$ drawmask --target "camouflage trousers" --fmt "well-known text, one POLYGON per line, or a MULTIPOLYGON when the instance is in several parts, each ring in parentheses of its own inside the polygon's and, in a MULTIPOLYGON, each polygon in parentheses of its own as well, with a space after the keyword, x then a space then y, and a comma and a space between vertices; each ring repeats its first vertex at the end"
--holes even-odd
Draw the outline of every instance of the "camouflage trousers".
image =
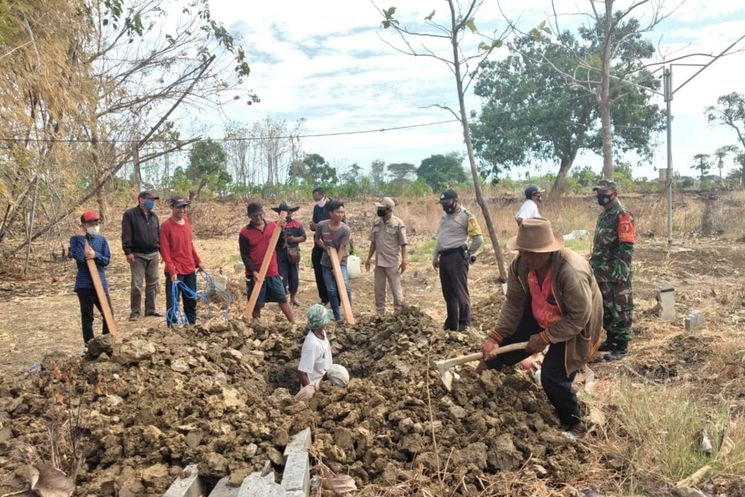
POLYGON ((633 314, 633 300, 631 284, 624 284, 620 285, 604 281, 598 281, 598 285, 602 294, 604 314, 603 323, 609 339, 618 343, 628 343, 631 338, 631 330, 633 314))

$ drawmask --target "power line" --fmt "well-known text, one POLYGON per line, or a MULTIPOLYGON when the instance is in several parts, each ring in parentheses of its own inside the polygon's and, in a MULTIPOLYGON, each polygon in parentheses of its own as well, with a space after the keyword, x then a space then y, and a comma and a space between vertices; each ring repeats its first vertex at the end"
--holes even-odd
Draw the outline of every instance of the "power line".
MULTIPOLYGON (((383 128, 339 132, 306 134, 293 134, 285 136, 253 136, 222 138, 211 138, 216 142, 233 142, 256 141, 275 139, 291 139, 308 138, 329 137, 353 135, 377 133, 432 126, 449 123, 460 122, 455 119, 441 121, 383 128)), ((12 143, 27 142, 60 143, 93 143, 94 140, 83 138, 69 138, 65 139, 55 138, 20 138, 0 137, 0 142, 12 143)), ((128 140, 118 139, 109 140, 103 139, 97 139, 95 143, 116 144, 130 144, 139 143, 140 140, 132 139, 128 140)), ((168 143, 170 144, 191 141, 194 139, 186 140, 157 140, 148 140, 148 143, 168 143)))

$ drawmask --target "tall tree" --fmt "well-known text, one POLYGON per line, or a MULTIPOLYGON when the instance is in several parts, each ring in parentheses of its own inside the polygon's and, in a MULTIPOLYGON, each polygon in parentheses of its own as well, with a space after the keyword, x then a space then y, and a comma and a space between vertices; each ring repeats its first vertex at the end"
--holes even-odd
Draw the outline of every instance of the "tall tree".
POLYGON ((217 191, 226 181, 230 182, 230 177, 226 170, 227 160, 227 155, 221 144, 210 139, 196 141, 193 145, 189 155, 189 165, 186 171, 186 175, 196 186, 196 191, 192 193, 194 199, 199 200, 203 188, 210 183, 217 191))
MULTIPOLYGON (((513 53, 502 61, 485 63, 475 86, 475 93, 485 99, 479 121, 472 125, 475 150, 488 167, 484 174, 496 179, 503 169, 526 165, 535 160, 555 160, 559 167, 551 194, 559 194, 563 191, 566 177, 579 151, 584 149, 602 153, 602 127, 597 100, 579 85, 568 85, 563 74, 573 74, 581 69, 576 58, 598 59, 597 41, 593 31, 583 30, 579 39, 569 32, 562 33, 556 42, 534 34, 519 37, 510 45, 513 53)), ((663 127, 663 117, 657 105, 650 103, 652 93, 642 87, 656 88, 659 84, 649 71, 641 70, 628 81, 614 81, 612 88, 615 95, 625 94, 611 110, 616 131, 613 136, 614 145, 622 150, 633 150, 644 156, 651 156, 654 133, 663 127)), ((639 57, 644 57, 649 47, 629 41, 630 46, 640 49, 639 57)), ((630 47, 626 58, 634 58, 630 47)))
POLYGON ((392 163, 387 166, 388 175, 389 174, 392 181, 396 183, 403 183, 408 181, 412 181, 416 173, 416 167, 414 164, 406 163, 392 163))
POLYGON ((724 167, 724 160, 728 155, 733 154, 736 156, 738 149, 735 145, 728 145, 717 148, 713 155, 716 157, 716 165, 718 169, 720 181, 720 185, 724 185, 723 169, 724 167))
POLYGON ((700 153, 693 156, 694 161, 693 168, 700 171, 700 178, 701 186, 703 188, 704 178, 709 171, 711 167, 710 155, 708 154, 700 153))
POLYGON ((440 23, 436 20, 437 10, 432 10, 424 19, 420 29, 409 29, 396 18, 396 7, 382 9, 382 28, 394 30, 400 41, 400 46, 390 44, 393 48, 413 56, 430 57, 445 63, 454 78, 455 89, 458 105, 456 110, 446 105, 439 105, 460 121, 477 202, 482 212, 496 258, 501 280, 506 280, 507 276, 503 254, 481 187, 481 181, 474 153, 465 101, 465 96, 481 63, 488 57, 495 48, 501 47, 502 43, 501 36, 487 35, 478 31, 475 17, 484 0, 445 0, 447 10, 440 23), (445 43, 449 49, 439 54, 434 48, 423 45, 419 48, 414 48, 413 39, 422 39, 436 43, 445 43), (470 34, 477 39, 475 51, 470 55, 466 55, 465 48, 470 45, 464 39, 470 34))
POLYGON ((466 175, 463 166, 463 156, 455 151, 445 155, 440 154, 436 154, 424 159, 419 167, 416 171, 418 178, 422 180, 431 187, 434 192, 438 192, 444 189, 466 181, 466 175))
POLYGON ((300 174, 306 184, 315 185, 326 185, 335 184, 338 180, 336 170, 330 166, 326 159, 316 153, 306 154, 302 162, 302 168, 300 174))
MULTIPOLYGON (((578 85, 590 92, 597 101, 599 107, 603 166, 602 174, 604 179, 612 179, 614 164, 614 147, 613 134, 617 131, 614 125, 614 106, 629 96, 627 82, 655 89, 660 83, 642 74, 646 69, 645 60, 654 55, 654 46, 644 39, 644 35, 654 30, 657 25, 675 10, 664 11, 665 3, 658 0, 636 0, 624 3, 618 0, 587 0, 590 9, 586 14, 590 20, 589 24, 579 29, 582 37, 592 41, 596 50, 592 58, 577 54, 578 70, 570 73, 555 67, 567 80, 569 84, 578 85), (642 13, 646 7, 645 22, 641 22, 633 16, 642 13)), ((559 13, 556 0, 552 0, 554 19, 553 33, 557 36, 564 31, 559 27, 559 13)), ((533 34, 552 33, 551 29, 542 25, 543 29, 535 30, 533 34)))
MULTIPOLYGON (((733 92, 728 94, 720 96, 714 106, 707 107, 706 112, 708 122, 727 126, 735 131, 739 143, 742 148, 743 153, 745 153, 745 96, 737 92, 733 92)), ((740 185, 745 188, 745 164, 743 164, 740 185)))

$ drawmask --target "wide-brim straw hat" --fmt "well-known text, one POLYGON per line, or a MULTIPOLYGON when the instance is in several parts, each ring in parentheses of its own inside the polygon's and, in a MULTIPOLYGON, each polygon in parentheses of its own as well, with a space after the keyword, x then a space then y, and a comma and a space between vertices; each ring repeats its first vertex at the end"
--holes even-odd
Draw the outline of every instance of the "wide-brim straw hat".
POLYGON ((294 212, 296 211, 301 207, 297 206, 293 206, 289 203, 286 201, 282 201, 278 207, 271 207, 271 211, 272 210, 278 213, 281 212, 294 212))
POLYGON ((553 233, 550 221, 544 218, 529 218, 524 220, 518 230, 518 235, 508 240, 507 244, 508 250, 519 250, 537 253, 542 253, 553 252, 562 249, 564 245, 562 236, 553 233))

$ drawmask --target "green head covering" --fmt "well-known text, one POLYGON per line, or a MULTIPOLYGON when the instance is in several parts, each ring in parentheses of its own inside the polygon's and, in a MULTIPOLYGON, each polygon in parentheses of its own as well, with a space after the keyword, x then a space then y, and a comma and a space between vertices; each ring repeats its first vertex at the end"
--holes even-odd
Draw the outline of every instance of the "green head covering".
POLYGON ((307 311, 308 329, 322 329, 328 324, 332 317, 332 312, 320 304, 315 304, 307 311))

